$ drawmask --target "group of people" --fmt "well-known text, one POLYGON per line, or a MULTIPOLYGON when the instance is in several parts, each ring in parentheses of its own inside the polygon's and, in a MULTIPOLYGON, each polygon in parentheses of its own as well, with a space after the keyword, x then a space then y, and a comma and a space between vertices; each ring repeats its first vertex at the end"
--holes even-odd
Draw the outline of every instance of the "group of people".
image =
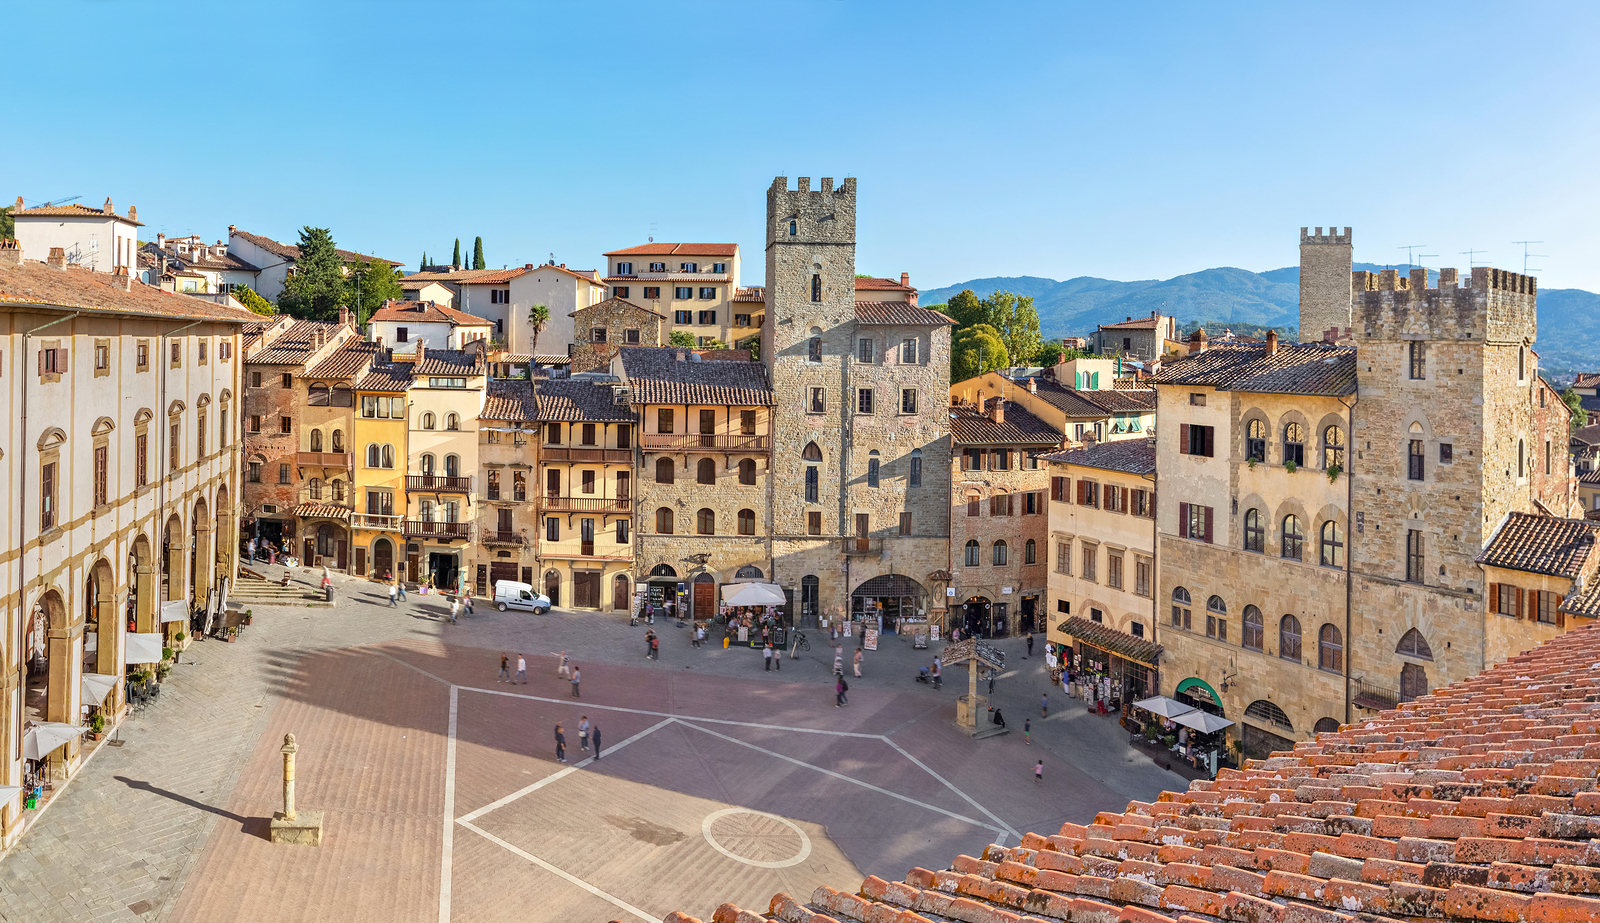
MULTIPOLYGON (((578 727, 578 733, 581 751, 588 752, 593 747, 594 759, 601 759, 602 734, 598 725, 591 723, 587 715, 581 715, 578 727)), ((551 656, 558 657, 557 677, 569 680, 572 698, 580 698, 581 668, 571 662, 567 651, 551 652, 551 656)), ((510 673, 510 659, 512 654, 501 652, 499 682, 527 684, 525 656, 516 651, 516 672, 514 676, 510 673)), ((554 728, 557 763, 567 763, 564 725, 558 722, 554 728)))
POLYGON ((258 543, 257 539, 253 537, 245 542, 245 552, 250 563, 255 564, 258 559, 258 553, 266 558, 266 563, 274 566, 277 562, 277 556, 282 550, 281 546, 268 539, 263 539, 258 543))
MULTIPOLYGON (((580 744, 582 752, 588 752, 592 741, 595 761, 601 759, 602 736, 601 731, 597 724, 591 724, 587 715, 582 715, 578 727, 580 744)), ((557 759, 558 763, 567 763, 566 754, 566 741, 563 724, 557 723, 555 730, 555 740, 557 759)))

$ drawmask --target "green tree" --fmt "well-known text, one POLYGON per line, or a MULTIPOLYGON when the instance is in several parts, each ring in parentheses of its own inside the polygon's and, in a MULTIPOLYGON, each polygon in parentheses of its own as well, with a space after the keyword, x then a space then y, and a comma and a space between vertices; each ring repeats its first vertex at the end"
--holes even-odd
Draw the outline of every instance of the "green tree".
POLYGON ((480 270, 487 268, 484 254, 482 237, 478 236, 475 241, 473 259, 473 269, 480 270))
POLYGON ((251 311, 257 314, 270 316, 278 313, 277 308, 263 297, 249 287, 241 284, 233 290, 233 297, 251 311))
POLYGON ((691 348, 697 348, 697 346, 694 335, 686 331, 678 330, 670 332, 669 339, 669 345, 676 347, 691 348))
POLYGON ((988 371, 1010 365, 1010 358, 1000 334, 992 325, 979 324, 960 328, 953 335, 951 350, 951 380, 957 383, 983 374, 988 371))
POLYGON ((375 259, 358 265, 348 278, 350 289, 345 303, 356 309, 357 327, 364 327, 373 313, 387 301, 403 299, 404 295, 400 285, 400 274, 395 268, 385 261, 375 259))
POLYGON ((461 257, 461 251, 459 238, 455 239, 451 265, 456 266, 462 266, 461 257))
POLYGON ((541 303, 532 305, 529 311, 528 320, 532 328, 532 334, 530 340, 529 351, 530 355, 536 354, 537 341, 540 334, 548 324, 551 316, 548 307, 541 303))
POLYGON ((10 213, 12 206, 0 207, 0 239, 10 239, 15 237, 15 233, 14 220, 10 213))
POLYGON ((979 324, 989 323, 990 319, 989 309, 985 302, 977 297, 971 289, 966 289, 950 298, 942 312, 956 320, 959 327, 967 327, 979 324))
POLYGON ((1566 390, 1561 393, 1561 397, 1572 412, 1572 428, 1578 428, 1588 425, 1588 412, 1582 407, 1581 398, 1570 385, 1566 390))
POLYGON ((761 357, 761 336, 758 332, 757 334, 752 334, 741 340, 735 342, 735 348, 749 350, 752 361, 760 361, 761 357))
POLYGON ((1042 345, 1039 318, 1031 296, 1018 296, 1009 292, 998 291, 982 301, 988 318, 985 322, 997 330, 1007 349, 1008 354, 1020 360, 1031 358, 1042 345))
POLYGON ((423 252, 422 259, 418 266, 417 272, 423 271, 428 264, 428 258, 425 250, 423 252))
POLYGON ((279 310, 296 318, 330 322, 337 319, 339 305, 348 303, 348 283, 342 272, 342 263, 329 229, 302 227, 299 245, 300 253, 295 262, 294 271, 287 279, 279 299, 279 310))

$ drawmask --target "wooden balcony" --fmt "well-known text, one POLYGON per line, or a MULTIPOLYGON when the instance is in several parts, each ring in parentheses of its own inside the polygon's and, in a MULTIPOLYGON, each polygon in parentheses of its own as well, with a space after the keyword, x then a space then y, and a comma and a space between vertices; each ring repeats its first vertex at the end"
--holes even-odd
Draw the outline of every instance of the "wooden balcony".
POLYGON ((575 462, 590 463, 631 464, 634 452, 630 449, 614 449, 591 447, 542 446, 540 450, 541 461, 552 462, 575 462))
POLYGON ((471 523, 463 522, 443 522, 406 519, 403 523, 403 533, 408 538, 429 538, 445 540, 468 539, 471 534, 471 523))
POLYGON ((678 451, 715 451, 764 452, 771 450, 771 437, 767 435, 738 435, 684 434, 680 435, 642 434, 639 438, 643 449, 653 451, 667 450, 678 451))
POLYGON ((867 537, 847 537, 840 540, 840 548, 842 553, 848 556, 865 556, 876 557, 881 556, 883 549, 883 539, 867 537))
POLYGON ((406 475, 406 491, 464 493, 470 493, 472 488, 472 480, 471 476, 461 477, 454 477, 430 475, 406 475))
POLYGON ((527 543, 527 538, 523 534, 513 531, 496 531, 486 530, 481 533, 480 542, 485 545, 523 545, 527 543))
POLYGON ((549 496, 541 496, 539 501, 541 509, 555 511, 584 512, 631 512, 632 501, 627 498, 604 498, 549 496))
POLYGON ((353 455, 348 452, 296 452, 296 464, 300 466, 314 466, 328 468, 349 469, 353 468, 353 455))
POLYGON ((399 531, 403 517, 399 516, 362 513, 355 513, 352 518, 352 524, 355 528, 391 531, 399 531))
POLYGON ((552 559, 578 561, 630 561, 633 557, 631 553, 625 552, 605 554, 585 554, 568 550, 552 550, 547 546, 541 549, 539 557, 544 560, 552 559))

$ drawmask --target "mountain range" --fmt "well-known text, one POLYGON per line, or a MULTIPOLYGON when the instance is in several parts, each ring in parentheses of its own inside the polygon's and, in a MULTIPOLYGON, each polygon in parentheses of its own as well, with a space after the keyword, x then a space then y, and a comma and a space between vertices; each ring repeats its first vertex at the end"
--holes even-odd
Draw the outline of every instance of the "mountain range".
MULTIPOLYGON (((1043 333, 1047 338, 1091 334, 1098 325, 1158 313, 1176 316, 1181 324, 1195 322, 1231 324, 1245 331, 1255 327, 1297 328, 1299 267, 1288 267, 1260 273, 1234 267, 1218 267, 1163 280, 1118 281, 1084 276, 1061 281, 1033 276, 980 278, 920 293, 923 305, 942 304, 959 291, 970 289, 981 298, 1000 290, 1033 297, 1043 333)), ((1593 323, 1600 314, 1600 295, 1579 289, 1549 289, 1538 292, 1538 341, 1536 345, 1544 375, 1561 384, 1578 372, 1600 369, 1600 328, 1593 323)), ((1377 271, 1391 267, 1356 262, 1355 270, 1377 271)), ((1437 284, 1437 274, 1432 272, 1429 284, 1437 284)))

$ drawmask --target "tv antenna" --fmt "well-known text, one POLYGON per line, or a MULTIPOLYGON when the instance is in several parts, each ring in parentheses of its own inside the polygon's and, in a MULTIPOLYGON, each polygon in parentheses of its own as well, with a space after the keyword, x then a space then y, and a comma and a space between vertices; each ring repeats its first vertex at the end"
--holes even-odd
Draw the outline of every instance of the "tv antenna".
POLYGON ((1406 249, 1408 252, 1408 269, 1416 264, 1413 258, 1413 251, 1419 250, 1428 245, 1404 245, 1396 248, 1399 249, 1406 249))
POLYGON ((1530 244, 1541 244, 1545 241, 1529 241, 1525 240, 1512 242, 1523 246, 1524 250, 1523 275, 1525 275, 1531 272, 1537 272, 1543 270, 1536 269, 1530 270, 1528 266, 1528 262, 1530 258, 1548 258, 1548 255, 1538 254, 1531 254, 1528 249, 1530 244))
POLYGON ((1469 255, 1469 268, 1476 265, 1476 254, 1483 253, 1487 253, 1488 251, 1474 249, 1470 249, 1467 251, 1460 251, 1459 255, 1469 255))
POLYGON ((59 206, 72 202, 81 198, 80 194, 58 199, 42 201, 35 205, 29 207, 38 208, 43 208, 59 206))

